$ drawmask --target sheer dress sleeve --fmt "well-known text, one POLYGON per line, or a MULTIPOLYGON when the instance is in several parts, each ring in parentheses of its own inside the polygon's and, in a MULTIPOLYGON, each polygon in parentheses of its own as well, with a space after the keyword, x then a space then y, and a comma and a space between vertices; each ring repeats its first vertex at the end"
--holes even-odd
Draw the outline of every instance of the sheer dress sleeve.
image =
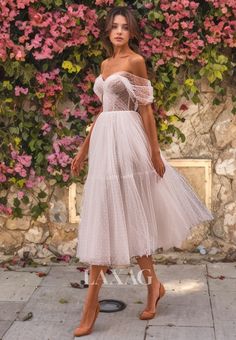
POLYGON ((137 101, 139 105, 146 105, 152 103, 154 99, 153 94, 153 88, 149 79, 148 79, 134 75, 130 73, 129 75, 127 72, 126 77, 128 78, 129 82, 128 84, 127 82, 127 89, 133 101, 137 101))

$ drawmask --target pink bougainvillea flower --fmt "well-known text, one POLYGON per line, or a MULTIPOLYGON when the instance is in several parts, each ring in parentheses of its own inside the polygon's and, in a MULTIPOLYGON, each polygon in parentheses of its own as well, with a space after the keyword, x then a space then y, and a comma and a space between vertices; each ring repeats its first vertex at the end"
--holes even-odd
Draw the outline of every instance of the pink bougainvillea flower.
POLYGON ((22 191, 19 191, 17 194, 18 199, 22 199, 25 195, 26 194, 22 191))
POLYGON ((188 110, 188 106, 185 104, 181 104, 180 108, 179 109, 183 111, 184 111, 188 110))
POLYGON ((26 171, 21 163, 16 163, 15 167, 14 168, 15 172, 19 174, 21 177, 25 178, 27 176, 27 172, 26 171))
POLYGON ((47 168, 47 170, 51 175, 54 171, 53 167, 49 165, 47 168))
POLYGON ((30 167, 31 165, 32 156, 30 155, 22 154, 24 155, 21 155, 17 156, 17 158, 18 162, 22 164, 22 165, 26 167, 30 167))
POLYGON ((58 164, 56 154, 51 154, 47 156, 47 159, 50 165, 57 165, 58 164))
POLYGON ((66 173, 64 173, 63 176, 63 181, 66 182, 67 182, 70 176, 66 173))
POLYGON ((7 178, 4 174, 0 173, 0 183, 2 183, 6 182, 7 178))
POLYGON ((45 135, 51 131, 52 127, 52 126, 47 123, 46 123, 42 126, 41 130, 42 128, 43 134, 44 135, 45 135))
POLYGON ((16 96, 20 96, 22 94, 26 94, 24 95, 28 94, 28 90, 29 92, 28 88, 24 88, 19 86, 16 86, 15 89, 15 94, 16 96))
POLYGON ((147 3, 143 5, 145 6, 144 7, 148 9, 152 9, 153 8, 153 4, 151 3, 147 3))
POLYGON ((161 59, 163 58, 159 59, 156 63, 157 66, 163 65, 165 63, 163 59, 161 59))
POLYGON ((5 214, 8 215, 12 215, 12 211, 13 212, 11 207, 7 207, 2 204, 0 204, 0 212, 5 214))

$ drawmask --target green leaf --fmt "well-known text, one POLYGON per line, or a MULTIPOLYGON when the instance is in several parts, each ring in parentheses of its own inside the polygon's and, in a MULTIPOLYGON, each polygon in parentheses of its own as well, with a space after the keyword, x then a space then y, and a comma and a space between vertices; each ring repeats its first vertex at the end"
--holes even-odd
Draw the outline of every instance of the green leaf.
POLYGON ((63 0, 55 0, 55 5, 59 7, 59 6, 63 5, 63 0))
POLYGON ((40 191, 37 196, 38 198, 42 199, 47 197, 47 193, 43 191, 40 191))
POLYGON ((17 127, 10 127, 9 130, 10 134, 19 134, 19 128, 17 127))
POLYGON ((236 107, 234 107, 231 111, 231 113, 235 115, 236 113, 236 107))
POLYGON ((29 203, 29 199, 28 196, 25 195, 22 199, 22 202, 27 205, 29 203))
POLYGON ((31 151, 35 151, 35 146, 36 140, 32 139, 29 144, 29 146, 31 150, 31 151))
POLYGON ((217 98, 214 98, 212 103, 214 104, 212 105, 218 105, 222 102, 217 98))
POLYGON ((17 207, 16 207, 12 209, 13 213, 13 216, 18 218, 22 218, 23 217, 22 210, 21 208, 17 207))
POLYGON ((42 163, 43 159, 44 161, 44 157, 43 153, 39 152, 36 157, 36 163, 38 164, 42 163))
POLYGON ((13 203, 15 207, 19 207, 20 205, 20 200, 18 198, 14 198, 14 199, 13 203))

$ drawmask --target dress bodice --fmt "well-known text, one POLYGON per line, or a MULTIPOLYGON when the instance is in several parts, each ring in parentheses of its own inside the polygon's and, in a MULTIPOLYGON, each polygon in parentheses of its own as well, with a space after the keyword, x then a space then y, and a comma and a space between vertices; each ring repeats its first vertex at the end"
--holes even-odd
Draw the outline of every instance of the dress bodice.
POLYGON ((112 74, 105 79, 103 79, 101 73, 95 80, 93 89, 95 93, 99 98, 103 105, 103 111, 123 111, 132 110, 136 111, 139 104, 145 105, 153 102, 153 88, 149 79, 137 76, 129 72, 124 71, 120 71, 112 74))

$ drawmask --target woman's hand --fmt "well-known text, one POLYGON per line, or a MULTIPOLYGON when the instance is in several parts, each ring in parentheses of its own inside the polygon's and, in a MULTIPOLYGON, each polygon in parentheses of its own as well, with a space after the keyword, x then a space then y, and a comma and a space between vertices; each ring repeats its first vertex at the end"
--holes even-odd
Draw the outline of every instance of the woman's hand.
POLYGON ((160 176, 163 177, 163 176, 165 172, 165 166, 161 157, 160 153, 159 152, 155 153, 152 157, 152 162, 154 166, 155 169, 160 176))
POLYGON ((76 156, 74 158, 71 164, 71 169, 72 175, 79 175, 79 174, 82 169, 84 165, 84 160, 85 162, 86 155, 82 154, 84 153, 78 152, 76 156))

